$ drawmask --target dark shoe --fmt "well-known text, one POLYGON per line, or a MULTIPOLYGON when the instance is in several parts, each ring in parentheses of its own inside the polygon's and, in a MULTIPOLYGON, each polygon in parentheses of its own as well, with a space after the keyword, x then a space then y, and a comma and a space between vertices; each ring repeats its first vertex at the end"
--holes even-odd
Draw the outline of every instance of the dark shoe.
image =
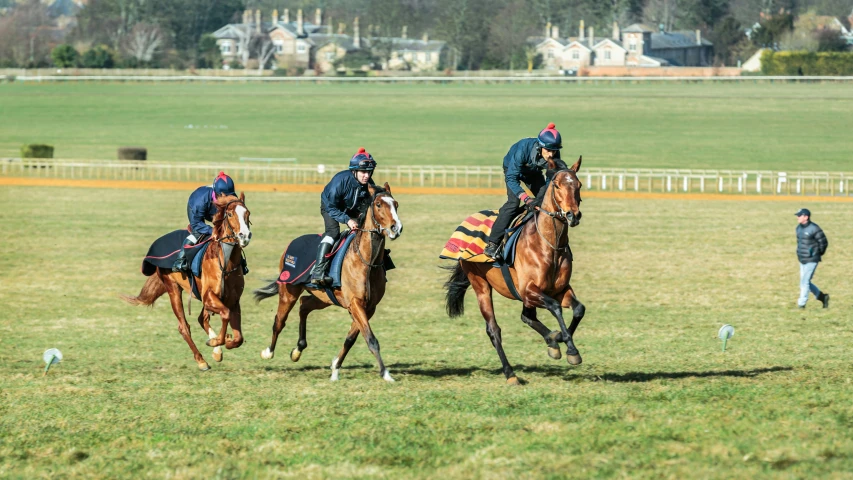
POLYGON ((805 306, 798 306, 798 309, 805 309, 805 306))
POLYGON ((500 257, 499 250, 499 245, 492 242, 488 242, 488 243, 484 250, 484 254, 489 257, 497 261, 500 257))
POLYGON ((187 271, 189 267, 186 258, 186 252, 185 248, 188 246, 193 245, 192 241, 188 239, 185 239, 179 251, 174 264, 172 267, 172 272, 176 272, 187 271))
POLYGON ((326 269, 330 261, 327 257, 332 248, 332 245, 328 243, 320 243, 315 264, 311 272, 311 283, 321 286, 325 286, 331 283, 332 279, 326 276, 326 269))
POLYGON ((820 296, 819 295, 817 299, 822 302, 823 308, 828 308, 829 305, 830 295, 822 292, 820 296))

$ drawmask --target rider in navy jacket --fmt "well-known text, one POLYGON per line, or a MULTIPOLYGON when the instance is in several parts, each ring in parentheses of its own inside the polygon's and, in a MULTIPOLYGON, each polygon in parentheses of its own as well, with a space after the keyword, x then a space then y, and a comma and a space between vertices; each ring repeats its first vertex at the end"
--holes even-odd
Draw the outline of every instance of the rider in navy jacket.
MULTIPOLYGON (((220 172, 211 186, 202 186, 193 191, 189 198, 187 206, 187 214, 190 225, 191 233, 185 240, 172 268, 173 272, 189 270, 185 254, 185 249, 196 244, 213 233, 212 227, 204 222, 212 222, 217 210, 215 203, 218 196, 236 196, 234 182, 225 172, 220 172)), ((248 273, 244 257, 243 262, 244 275, 248 273)))
POLYGON ((559 151, 562 147, 562 139, 554 124, 550 123, 536 138, 525 138, 511 146, 503 161, 503 167, 507 191, 507 202, 500 208, 498 216, 493 225, 484 254, 496 260, 500 254, 498 247, 512 219, 521 213, 523 209, 518 202, 524 202, 524 208, 532 209, 541 202, 541 198, 530 197, 522 188, 521 183, 526 184, 532 193, 538 197, 544 192, 546 181, 542 171, 548 167, 550 163, 556 164, 557 168, 565 168, 565 164, 560 159, 559 151))
POLYGON ((318 285, 328 285, 332 280, 326 276, 326 269, 330 260, 328 256, 334 244, 340 236, 340 229, 339 224, 346 224, 350 230, 355 229, 358 225, 356 219, 370 200, 369 196, 368 185, 373 185, 372 174, 376 166, 374 158, 364 148, 360 148, 351 159, 349 169, 336 174, 323 190, 321 197, 321 214, 324 220, 325 230, 323 238, 319 244, 316 261, 311 273, 311 281, 318 285))

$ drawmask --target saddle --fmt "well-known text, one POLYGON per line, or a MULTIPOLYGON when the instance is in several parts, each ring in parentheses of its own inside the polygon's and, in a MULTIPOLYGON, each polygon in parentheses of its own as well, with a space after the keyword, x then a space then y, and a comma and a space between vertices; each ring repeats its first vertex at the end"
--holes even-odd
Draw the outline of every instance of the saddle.
MULTIPOLYGON (((150 276, 157 272, 157 267, 170 270, 175 261, 178 253, 182 247, 184 241, 191 233, 186 229, 182 229, 173 231, 159 238, 153 242, 142 262, 141 269, 142 273, 146 276, 150 276)), ((186 249, 186 256, 188 264, 192 265, 198 255, 208 244, 211 238, 209 236, 207 239, 197 244, 186 249)))
MULTIPOLYGON (((311 283, 310 272, 314 265, 318 246, 324 235, 309 234, 298 237, 289 244, 285 251, 283 265, 277 283, 282 284, 306 285, 317 286, 311 283)), ((334 245, 327 257, 332 257, 329 269, 328 276, 332 278, 331 289, 341 288, 341 275, 343 262, 347 251, 350 247, 356 234, 352 232, 345 232, 334 245)), ((396 267, 390 257, 390 250, 386 250, 385 260, 383 265, 385 272, 396 267)))
MULTIPOLYGON (((484 210, 467 217, 454 232, 439 255, 441 259, 462 260, 474 263, 494 263, 496 267, 500 266, 494 260, 482 253, 484 249, 498 214, 498 210, 484 210)), ((516 243, 519 235, 514 234, 532 218, 534 214, 525 212, 516 217, 511 223, 504 240, 502 247, 504 263, 510 265, 514 262, 516 243)))

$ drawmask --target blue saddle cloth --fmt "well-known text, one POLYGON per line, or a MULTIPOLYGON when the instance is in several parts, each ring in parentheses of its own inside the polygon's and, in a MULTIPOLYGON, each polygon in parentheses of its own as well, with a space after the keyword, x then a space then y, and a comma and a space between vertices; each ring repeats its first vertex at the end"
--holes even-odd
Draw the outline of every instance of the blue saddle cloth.
POLYGON ((504 265, 509 266, 513 266, 516 252, 517 242, 520 236, 520 231, 525 224, 532 218, 534 218, 534 214, 527 214, 521 221, 519 224, 507 230, 508 237, 502 251, 502 261, 493 263, 494 268, 498 268, 504 265))
MULTIPOLYGON (((317 250, 323 235, 310 234, 301 236, 291 242, 285 251, 283 267, 277 283, 284 283, 300 285, 315 285, 310 283, 310 272, 316 261, 317 250)), ((346 251, 355 235, 347 232, 337 244, 331 254, 332 258, 329 275, 333 280, 332 288, 340 288, 341 268, 346 251)))
MULTIPOLYGON (((170 270, 174 263, 178 253, 182 247, 184 241, 190 234, 189 230, 184 229, 176 230, 162 236, 153 242, 143 260, 141 268, 142 273, 146 276, 150 276, 157 272, 157 267, 170 270)), ((207 246, 209 239, 201 243, 187 248, 185 254, 188 262, 192 263, 196 256, 207 246)))
POLYGON ((195 280, 196 277, 201 278, 202 272, 202 266, 205 252, 211 242, 205 242, 197 251, 191 262, 190 267, 192 274, 189 279, 192 287, 192 294, 198 299, 200 299, 200 295, 197 282, 195 280))

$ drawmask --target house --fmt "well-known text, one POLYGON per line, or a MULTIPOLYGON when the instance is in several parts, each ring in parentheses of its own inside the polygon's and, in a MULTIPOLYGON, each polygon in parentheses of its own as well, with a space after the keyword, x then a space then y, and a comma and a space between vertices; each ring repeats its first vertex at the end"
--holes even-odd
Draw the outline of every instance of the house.
POLYGON ((404 32, 402 37, 370 37, 370 42, 372 54, 379 58, 383 70, 435 71, 446 66, 454 68, 458 61, 458 55, 455 50, 450 48, 445 41, 430 40, 426 33, 421 39, 410 39, 406 37, 404 32))
POLYGON ((682 32, 666 32, 662 29, 657 33, 645 25, 635 24, 621 31, 615 21, 610 37, 595 37, 593 27, 585 28, 581 20, 577 37, 560 38, 558 28, 547 24, 545 37, 532 37, 528 40, 543 57, 543 68, 556 69, 578 69, 589 66, 706 66, 711 64, 713 55, 713 45, 702 37, 698 30, 693 34, 682 32))
POLYGON ((743 63, 741 67, 743 71, 748 72, 761 72, 761 59, 763 52, 769 49, 761 48, 756 51, 752 56, 743 63))

